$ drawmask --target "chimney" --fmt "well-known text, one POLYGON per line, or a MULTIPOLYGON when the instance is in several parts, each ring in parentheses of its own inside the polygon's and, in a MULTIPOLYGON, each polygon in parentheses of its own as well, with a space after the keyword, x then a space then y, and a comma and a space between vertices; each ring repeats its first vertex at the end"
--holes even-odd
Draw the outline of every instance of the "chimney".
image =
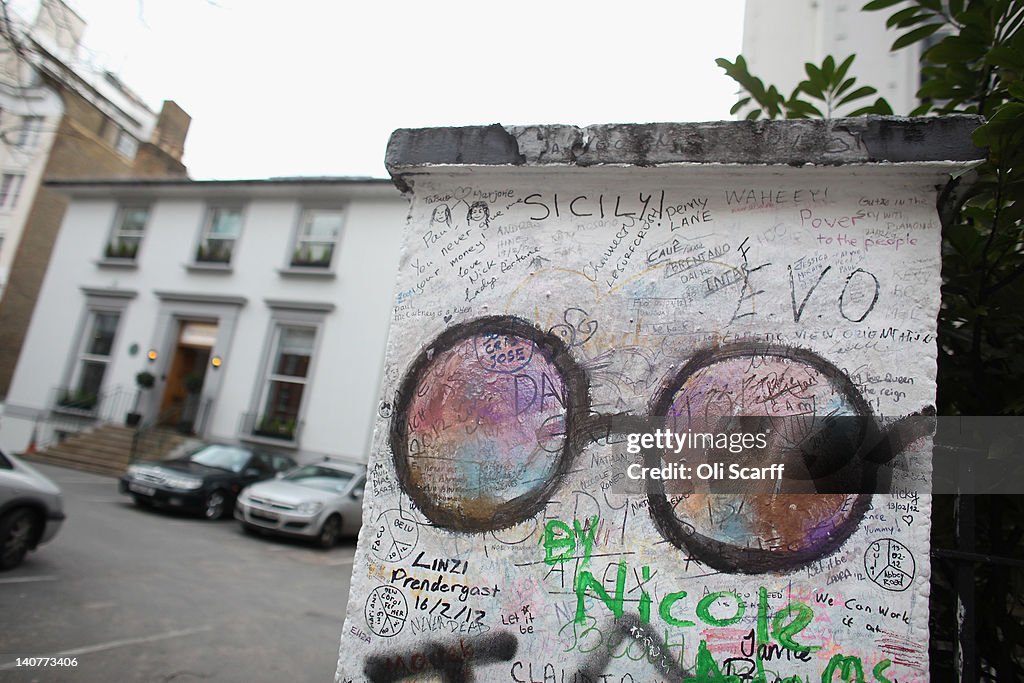
POLYGON ((168 100, 164 102, 151 138, 153 144, 177 161, 181 161, 183 154, 185 141, 191 121, 191 117, 173 101, 168 100))

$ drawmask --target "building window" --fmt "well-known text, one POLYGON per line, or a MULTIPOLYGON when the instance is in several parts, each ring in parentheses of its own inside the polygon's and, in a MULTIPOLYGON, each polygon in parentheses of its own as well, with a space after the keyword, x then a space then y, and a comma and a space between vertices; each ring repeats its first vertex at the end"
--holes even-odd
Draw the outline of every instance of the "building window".
POLYGON ((137 151, 138 143, 136 139, 124 129, 120 129, 116 137, 115 147, 118 152, 129 159, 133 159, 137 151))
POLYGON ((136 207, 124 207, 118 212, 112 237, 106 248, 105 257, 110 258, 134 260, 138 252, 149 216, 150 210, 148 206, 140 206, 136 207))
POLYGON ((60 396, 58 402, 62 407, 89 411, 94 410, 100 398, 103 379, 109 363, 120 318, 120 312, 94 310, 90 312, 86 326, 86 334, 81 344, 72 381, 60 396))
POLYGON ((44 118, 40 116, 23 116, 21 119, 21 126, 17 143, 18 147, 27 150, 35 148, 39 140, 44 118))
POLYGON ((21 190, 24 178, 24 175, 19 173, 4 173, 0 178, 0 209, 5 210, 11 210, 16 206, 21 190))
POLYGON ((343 222, 343 211, 339 209, 310 209, 303 212, 296 236, 294 248, 290 265, 296 267, 330 268, 336 243, 340 235, 343 222))
POLYGON ((240 234, 242 219, 242 212, 241 208, 221 207, 213 207, 208 213, 202 237, 197 248, 195 260, 199 263, 210 263, 229 264, 231 260, 233 251, 240 234))
POLYGON ((256 436, 292 441, 296 440, 299 426, 302 401, 309 376, 317 328, 301 326, 280 325, 276 328, 273 347, 266 373, 260 406, 253 423, 252 433, 256 436))

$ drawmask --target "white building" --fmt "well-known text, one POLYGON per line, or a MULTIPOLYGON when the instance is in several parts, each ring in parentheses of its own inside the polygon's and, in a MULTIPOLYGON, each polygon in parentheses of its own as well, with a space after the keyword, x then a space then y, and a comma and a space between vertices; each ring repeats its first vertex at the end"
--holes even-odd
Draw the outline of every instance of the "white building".
POLYGON ((849 75, 856 76, 858 85, 876 87, 879 94, 840 109, 838 115, 873 101, 878 97, 885 97, 896 115, 906 115, 918 105, 919 69, 920 43, 895 52, 890 51, 891 44, 905 31, 887 30, 885 23, 895 9, 867 12, 859 10, 867 0, 746 0, 743 31, 742 52, 752 74, 762 79, 766 85, 775 84, 786 97, 799 82, 807 78, 804 67, 806 61, 818 65, 831 53, 838 62, 856 53, 849 75))
POLYGON ((53 182, 47 185, 71 198, 17 366, 0 425, 0 447, 17 453, 27 447, 34 432, 41 443, 51 437, 55 417, 71 415, 98 421, 123 422, 128 412, 142 413, 143 421, 190 427, 201 437, 217 440, 263 442, 304 455, 329 455, 364 460, 379 402, 378 391, 407 205, 389 180, 298 178, 249 181, 134 180, 53 182), (135 412, 136 375, 144 370, 155 376, 155 386, 145 391, 135 412))

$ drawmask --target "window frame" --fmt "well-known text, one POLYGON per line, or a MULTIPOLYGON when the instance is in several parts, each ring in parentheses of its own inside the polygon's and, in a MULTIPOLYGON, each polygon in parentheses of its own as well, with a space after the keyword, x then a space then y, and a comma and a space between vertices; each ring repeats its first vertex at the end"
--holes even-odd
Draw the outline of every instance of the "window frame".
POLYGON ((214 202, 207 204, 198 240, 193 251, 192 260, 192 265, 200 268, 223 269, 230 269, 244 229, 246 214, 246 208, 243 204, 236 202, 214 202), (212 229, 215 222, 215 217, 219 211, 232 212, 237 212, 238 216, 237 234, 232 237, 213 237, 212 229), (210 239, 221 241, 231 240, 226 259, 206 256, 210 239))
POLYGON ((41 139, 42 132, 46 117, 37 115, 21 115, 16 146, 19 150, 28 151, 35 149, 38 145, 41 139))
POLYGON ((138 152, 139 142, 137 138, 123 127, 119 126, 115 137, 113 147, 117 153, 128 159, 134 159, 138 152))
POLYGON ((5 171, 0 174, 0 211, 13 211, 17 206, 26 176, 24 172, 14 171, 5 171), (11 178, 16 179, 16 182, 12 180, 11 186, 5 187, 6 178, 11 178), (13 193, 11 189, 13 186, 13 193))
POLYGON ((120 306, 89 301, 86 306, 80 326, 77 343, 73 346, 69 369, 62 387, 62 395, 56 397, 56 402, 59 408, 89 412, 96 410, 102 398, 104 385, 111 365, 115 357, 124 314, 124 307, 120 306), (89 350, 90 344, 95 335, 97 321, 100 315, 115 315, 116 319, 110 341, 109 351, 105 354, 98 354, 89 350), (103 368, 94 396, 83 392, 82 384, 86 365, 101 363, 103 368), (93 402, 89 405, 75 405, 87 402, 91 398, 93 402))
MULTIPOLYGON (((333 272, 337 258, 338 249, 345 231, 348 211, 346 204, 308 204, 302 206, 299 211, 286 260, 286 270, 298 272, 307 272, 328 273, 333 272), (312 235, 306 235, 307 228, 312 225, 311 217, 318 213, 332 213, 338 215, 339 223, 336 234, 332 240, 319 239, 312 235), (319 260, 313 260, 311 255, 305 258, 301 256, 305 245, 330 245, 330 255, 326 262, 319 260)), ((310 254, 308 246, 305 253, 310 254)))
MULTIPOLYGON (((255 378, 249 412, 250 419, 241 421, 239 438, 246 441, 275 445, 279 447, 298 447, 301 440, 301 427, 310 404, 324 332, 325 317, 329 310, 324 308, 304 308, 301 303, 292 302, 293 306, 289 307, 285 302, 267 301, 272 311, 268 324, 264 347, 261 356, 260 372, 255 378), (302 383, 303 389, 295 419, 295 429, 289 439, 258 434, 261 420, 266 417, 266 408, 270 395, 271 384, 277 374, 274 370, 279 353, 281 332, 286 328, 304 328, 312 330, 314 334, 306 373, 302 383)), ((291 381, 291 376, 283 376, 287 381, 291 381)))
POLYGON ((288 429, 288 436, 281 440, 292 442, 296 441, 299 424, 304 413, 303 408, 308 395, 308 387, 311 380, 314 355, 317 345, 319 330, 316 326, 286 322, 275 325, 273 329, 269 353, 263 369, 260 391, 253 422, 253 435, 271 438, 281 438, 270 434, 277 429, 288 429), (276 371, 281 359, 285 334, 292 331, 313 332, 304 375, 284 374, 276 371), (279 416, 271 416, 270 403, 274 394, 274 385, 286 384, 301 387, 294 415, 289 415, 283 425, 278 424, 279 416), (288 423, 292 423, 289 430, 288 423))
POLYGON ((151 203, 146 202, 123 203, 118 207, 106 246, 104 248, 104 259, 122 262, 137 263, 139 254, 148 227, 152 218, 153 208, 151 203), (146 210, 145 221, 140 229, 129 231, 124 230, 125 219, 132 211, 146 210), (134 249, 121 250, 121 244, 129 240, 136 240, 134 249))

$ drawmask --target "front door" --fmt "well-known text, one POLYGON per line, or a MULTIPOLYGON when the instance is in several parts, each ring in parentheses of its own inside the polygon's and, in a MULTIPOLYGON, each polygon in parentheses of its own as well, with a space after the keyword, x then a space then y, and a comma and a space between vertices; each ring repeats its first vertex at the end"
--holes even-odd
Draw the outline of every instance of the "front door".
POLYGON ((199 412, 203 385, 217 333, 217 323, 201 321, 180 321, 172 359, 165 378, 166 382, 161 404, 159 424, 177 429, 185 433, 193 433, 199 412))

